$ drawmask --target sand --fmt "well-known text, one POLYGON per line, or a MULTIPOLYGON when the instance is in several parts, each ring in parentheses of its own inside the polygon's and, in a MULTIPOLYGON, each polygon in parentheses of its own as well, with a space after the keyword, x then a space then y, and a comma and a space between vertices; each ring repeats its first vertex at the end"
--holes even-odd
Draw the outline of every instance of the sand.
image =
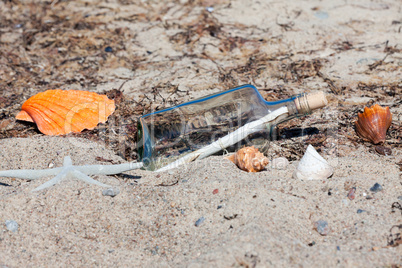
MULTIPOLYGON (((286 170, 268 169, 259 173, 247 173, 238 169, 222 156, 214 156, 175 170, 159 174, 149 171, 132 171, 123 176, 106 177, 100 176, 95 179, 116 186, 121 192, 116 197, 102 196, 102 187, 92 186, 76 180, 66 181, 39 193, 30 191, 47 179, 28 182, 14 179, 2 180, 1 195, 1 221, 14 220, 20 225, 17 232, 8 231, 3 224, 1 246, 2 264, 10 267, 30 265, 35 266, 86 265, 113 266, 189 266, 193 267, 254 265, 261 266, 285 266, 301 264, 307 266, 387 266, 401 262, 401 247, 387 247, 389 236, 399 233, 398 228, 390 229, 401 222, 401 211, 392 212, 391 205, 401 199, 400 171, 394 163, 396 156, 387 157, 372 155, 361 148, 349 156, 337 159, 334 176, 327 180, 303 181, 292 179, 292 173, 297 162, 293 162, 286 170), (314 228, 314 221, 327 220, 330 229, 329 234, 323 237, 314 228), (355 200, 348 200, 347 195, 352 186, 357 187, 355 200), (376 183, 382 184, 383 190, 373 194, 369 189, 376 183), (201 216, 206 219, 197 227, 195 223, 201 216), (357 213, 358 208, 365 212, 357 213)), ((99 164, 95 157, 100 156, 118 163, 124 161, 100 145, 81 140, 45 137, 25 139, 4 139, 0 143, 7 153, 0 157, 1 169, 16 168, 46 168, 49 163, 60 166, 65 155, 70 155, 75 164, 99 164), (84 141, 88 148, 80 146, 84 141), (19 159, 12 162, 7 159, 19 159)))
POLYGON ((93 177, 121 191, 116 197, 102 195, 103 188, 75 180, 66 180, 41 192, 30 192, 49 178, 32 181, 0 177, 0 267, 67 267, 108 266, 139 267, 396 267, 402 267, 401 227, 402 223, 401 144, 402 46, 400 1, 355 1, 351 2, 319 1, 278 2, 272 1, 206 0, 201 1, 54 1, 50 4, 30 5, 26 2, 0 2, 0 16, 9 21, 0 25, 0 42, 13 60, 12 47, 34 75, 30 76, 26 67, 13 71, 4 58, 0 60, 1 87, 0 132, 9 135, 0 140, 0 169, 42 169, 62 166, 64 156, 70 155, 75 165, 123 163, 128 162, 105 137, 90 140, 84 136, 51 137, 42 135, 33 127, 14 120, 22 102, 5 101, 15 94, 23 98, 50 88, 83 89, 98 92, 120 88, 127 98, 160 108, 246 83, 255 84, 266 99, 281 99, 293 94, 323 90, 329 101, 328 106, 309 116, 282 125, 279 139, 271 142, 266 154, 270 160, 283 155, 290 160, 290 165, 281 171, 269 165, 261 173, 242 172, 222 155, 216 155, 164 173, 136 170, 113 176, 97 176, 93 177), (356 136, 352 125, 358 112, 372 102, 388 105, 393 115, 393 123, 388 133, 386 145, 393 149, 390 156, 378 155, 374 146, 356 136), (295 180, 292 175, 308 144, 313 144, 335 170, 331 178, 312 181, 295 180), (47 23, 58 28, 54 13, 73 23, 70 30, 60 32, 50 29, 41 31, 31 40, 27 31, 15 26, 21 20, 28 29, 38 29, 47 23), (329 223, 326 235, 321 234, 313 227, 319 219, 329 223), (29 10, 47 10, 40 18, 29 17, 29 10), (10 219, 19 224, 15 233, 5 226, 10 219), (375 193, 369 190, 377 182, 383 189, 375 193), (356 190, 353 201, 346 196, 354 186, 356 190), (114 50, 111 55, 103 51, 109 43, 114 50), (39 26, 25 21, 24 15, 32 21, 40 21, 39 26), (66 50, 62 43, 77 42, 66 50), (86 53, 85 60, 71 60, 86 53), (26 133, 24 137, 16 137, 18 132, 26 133), (294 136, 294 131, 307 130, 294 136), (323 136, 326 142, 317 142, 323 136), (81 19, 87 24, 77 24, 81 19))

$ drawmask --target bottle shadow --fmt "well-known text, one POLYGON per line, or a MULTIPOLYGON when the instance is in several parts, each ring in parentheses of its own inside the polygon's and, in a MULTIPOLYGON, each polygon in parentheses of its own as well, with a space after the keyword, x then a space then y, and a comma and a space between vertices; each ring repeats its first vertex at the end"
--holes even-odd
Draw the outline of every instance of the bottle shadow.
POLYGON ((289 128, 282 129, 275 135, 273 135, 272 140, 283 140, 287 139, 300 137, 313 135, 318 134, 320 133, 319 129, 315 127, 309 127, 305 128, 289 128))

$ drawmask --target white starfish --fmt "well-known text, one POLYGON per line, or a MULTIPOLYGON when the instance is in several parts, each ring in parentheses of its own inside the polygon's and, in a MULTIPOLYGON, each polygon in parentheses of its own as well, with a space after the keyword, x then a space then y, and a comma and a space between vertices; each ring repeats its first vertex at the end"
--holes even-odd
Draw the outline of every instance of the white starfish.
POLYGON ((8 170, 0 171, 0 177, 10 177, 31 180, 35 180, 47 176, 57 175, 54 178, 37 187, 32 191, 38 191, 49 187, 54 185, 62 180, 61 179, 74 177, 87 183, 92 184, 98 185, 104 187, 111 187, 108 185, 95 180, 87 175, 109 175, 118 174, 127 171, 140 168, 143 166, 143 162, 133 163, 127 163, 115 165, 95 165, 73 166, 70 156, 66 156, 63 163, 63 167, 55 168, 51 169, 33 170, 8 170))

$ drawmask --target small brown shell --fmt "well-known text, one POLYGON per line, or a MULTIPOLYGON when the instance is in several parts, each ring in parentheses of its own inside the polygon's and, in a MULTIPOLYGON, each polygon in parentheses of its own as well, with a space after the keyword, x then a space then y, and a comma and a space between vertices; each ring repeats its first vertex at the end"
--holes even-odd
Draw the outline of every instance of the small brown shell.
POLYGON ((269 162, 267 157, 266 157, 253 146, 249 147, 245 147, 239 150, 234 154, 226 158, 228 159, 234 163, 241 169, 248 172, 257 172, 263 170, 268 163, 269 162))
POLYGON ((384 108, 377 104, 375 104, 369 108, 365 106, 364 112, 358 114, 358 119, 355 123, 356 129, 357 134, 364 140, 369 141, 375 144, 383 143, 386 138, 386 133, 391 124, 392 120, 392 116, 390 112, 389 107, 384 108))

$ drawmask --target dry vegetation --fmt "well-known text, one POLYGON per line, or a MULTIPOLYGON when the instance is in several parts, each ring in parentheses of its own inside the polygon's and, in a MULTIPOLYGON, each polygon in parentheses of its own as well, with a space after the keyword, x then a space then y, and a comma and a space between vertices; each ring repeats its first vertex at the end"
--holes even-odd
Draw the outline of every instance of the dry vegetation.
MULTIPOLYGON (((282 99, 294 94, 296 89, 304 88, 307 83, 315 82, 323 86, 331 102, 327 114, 310 119, 308 129, 304 119, 296 119, 280 126, 273 154, 280 153, 293 160, 301 156, 306 142, 315 145, 319 150, 344 155, 348 153, 342 149, 362 142, 354 133, 353 122, 358 111, 362 111, 363 105, 352 105, 344 102, 346 96, 368 97, 377 103, 387 103, 391 108, 401 106, 402 82, 379 83, 363 81, 356 84, 349 84, 328 75, 323 68, 330 60, 314 56, 317 50, 296 51, 283 49, 268 54, 264 46, 281 44, 282 35, 272 35, 266 28, 248 27, 240 23, 223 23, 211 12, 206 11, 205 6, 230 7, 230 1, 190 1, 182 5, 178 0, 163 5, 157 1, 119 1, 113 5, 99 1, 75 1, 74 6, 68 1, 22 1, 13 0, 1 2, 0 25, 0 138, 15 137, 27 137, 40 134, 33 125, 15 121, 14 117, 24 100, 38 92, 53 88, 96 90, 99 85, 104 85, 113 80, 121 86, 110 86, 102 91, 116 100, 117 110, 106 125, 74 135, 104 142, 127 160, 135 159, 137 118, 150 111, 151 104, 158 110, 190 99, 192 90, 197 91, 204 86, 195 82, 184 89, 179 81, 186 75, 196 77, 213 77, 212 81, 204 85, 205 89, 217 88, 223 90, 248 82, 259 87, 261 94, 268 100, 282 99), (147 48, 137 40, 141 34, 156 29, 164 33, 175 55, 161 56, 162 52, 153 50, 154 44, 147 48), (107 72, 118 68, 126 68, 134 73, 134 77, 118 77, 107 72), (148 73, 161 74, 171 69, 171 73, 157 81, 143 74, 148 73), (125 89, 124 84, 132 79, 137 80, 141 87, 125 89), (187 70, 182 66, 180 62, 191 63, 187 70), (345 146, 333 151, 334 143, 345 146), (128 92, 143 92, 134 98, 128 92), (266 82, 271 80, 280 81, 275 85, 266 82), (168 15, 176 19, 164 19, 168 15)), ((364 74, 374 76, 383 71, 394 71, 401 68, 395 60, 387 60, 393 55, 400 55, 402 48, 387 43, 366 45, 354 44, 350 41, 341 41, 325 45, 339 54, 350 51, 363 51, 375 47, 383 50, 384 58, 366 66, 364 74)), ((401 114, 394 114, 394 120, 386 143, 392 147, 401 147, 401 114)), ((287 22, 275 22, 279 29, 284 33, 298 30, 294 21, 301 13, 295 12, 287 22)))

